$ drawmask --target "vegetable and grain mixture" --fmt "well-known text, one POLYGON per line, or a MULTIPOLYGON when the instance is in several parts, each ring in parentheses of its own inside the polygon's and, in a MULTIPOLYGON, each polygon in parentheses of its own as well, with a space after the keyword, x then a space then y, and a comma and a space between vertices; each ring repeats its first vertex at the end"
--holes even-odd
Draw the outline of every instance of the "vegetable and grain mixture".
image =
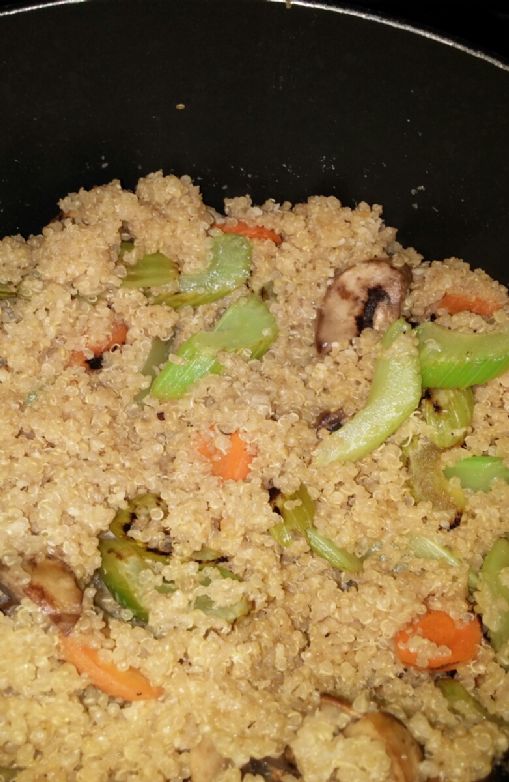
POLYGON ((253 204, 246 196, 225 201, 225 216, 204 205, 191 180, 157 173, 140 180, 135 194, 115 183, 63 198, 59 217, 34 238, 6 237, 0 244, 0 357, 2 502, 0 548, 0 779, 39 782, 304 780, 308 782, 470 782, 486 776, 509 745, 509 395, 509 306, 506 288, 456 258, 433 263, 397 243, 395 230, 384 225, 379 207, 344 208, 335 197, 312 197, 305 204, 253 204))

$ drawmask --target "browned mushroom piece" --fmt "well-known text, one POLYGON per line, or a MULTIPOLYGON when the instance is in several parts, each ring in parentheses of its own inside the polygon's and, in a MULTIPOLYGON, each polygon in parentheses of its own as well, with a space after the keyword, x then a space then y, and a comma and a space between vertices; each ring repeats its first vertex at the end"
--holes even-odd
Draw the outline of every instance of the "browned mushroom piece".
POLYGON ((24 597, 28 597, 41 608, 58 627, 64 633, 69 633, 81 614, 83 595, 71 570, 58 558, 46 557, 37 561, 25 563, 22 567, 0 568, 0 580, 3 591, 10 595, 12 601, 18 602, 24 597))
POLYGON ((411 273, 409 267, 395 268, 386 260, 373 259, 356 264, 335 277, 325 294, 321 307, 318 311, 315 332, 317 350, 320 354, 329 351, 333 343, 343 339, 349 339, 359 335, 364 328, 370 327, 378 331, 385 331, 388 326, 400 316, 403 302, 409 287, 411 273))
POLYGON ((418 767, 423 757, 421 747, 401 721, 387 712, 380 711, 366 714, 358 720, 348 725, 344 732, 346 737, 363 736, 370 737, 383 743, 387 754, 391 762, 391 781, 396 782, 417 782, 419 777, 418 767))
POLYGON ((320 700, 335 706, 354 719, 343 731, 345 737, 354 737, 363 736, 375 739, 383 743, 386 752, 391 762, 391 782, 416 782, 419 778, 418 767, 423 758, 423 753, 420 746, 403 723, 392 714, 382 711, 371 712, 362 716, 345 700, 337 696, 329 694, 321 694, 320 700))
POLYGON ((291 777, 300 780, 301 776, 290 748, 286 748, 283 754, 277 757, 251 758, 241 769, 241 773, 242 777, 247 774, 263 777, 266 782, 283 782, 284 778, 291 777))

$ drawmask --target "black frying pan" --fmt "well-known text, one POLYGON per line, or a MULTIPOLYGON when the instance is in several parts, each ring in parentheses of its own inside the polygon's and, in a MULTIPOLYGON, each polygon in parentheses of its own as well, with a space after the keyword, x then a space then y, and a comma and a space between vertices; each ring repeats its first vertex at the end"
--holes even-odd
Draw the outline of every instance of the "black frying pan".
MULTIPOLYGON (((90 0, 25 10, 0 8, 0 234, 36 232, 57 213, 56 199, 70 191, 118 178, 131 187, 139 176, 157 169, 189 174, 201 185, 206 201, 221 209, 223 197, 249 192, 257 202, 268 198, 299 200, 310 194, 335 194, 348 204, 361 200, 385 204, 386 222, 399 226, 401 242, 416 245, 429 259, 458 255, 508 283, 509 218, 509 70, 502 65, 420 34, 334 9, 259 0, 90 0)), ((500 770, 491 779, 509 780, 500 770)))

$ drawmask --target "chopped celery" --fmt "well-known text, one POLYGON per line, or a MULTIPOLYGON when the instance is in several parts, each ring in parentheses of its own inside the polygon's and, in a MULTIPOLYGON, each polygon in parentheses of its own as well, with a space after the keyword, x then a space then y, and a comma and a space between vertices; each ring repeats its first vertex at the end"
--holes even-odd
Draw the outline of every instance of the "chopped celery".
POLYGON ((169 552, 159 552, 151 550, 143 543, 128 535, 129 530, 135 521, 144 521, 148 522, 152 511, 159 508, 165 516, 168 510, 165 502, 157 495, 150 493, 144 493, 137 496, 130 500, 127 508, 118 510, 109 528, 116 539, 126 542, 137 547, 141 555, 150 560, 165 562, 169 552))
POLYGON ((304 534, 312 525, 315 512, 315 503, 310 496, 305 484, 301 484, 298 490, 290 495, 286 495, 278 494, 271 504, 282 516, 283 520, 272 527, 270 531, 272 535, 278 544, 284 547, 289 546, 293 538, 292 533, 297 532, 304 534))
POLYGON ((496 479, 504 480, 509 483, 509 470, 500 457, 486 456, 471 456, 458 461, 455 465, 445 468, 444 473, 447 478, 458 477, 463 487, 474 491, 481 491, 486 492, 490 490, 492 481, 496 479))
POLYGON ((131 288, 139 288, 143 289, 163 286, 177 279, 178 273, 178 269, 175 263, 162 253, 157 252, 143 256, 133 265, 127 267, 127 273, 122 282, 122 287, 131 288))
POLYGON ((191 558, 196 561, 205 563, 212 562, 219 560, 223 556, 220 552, 207 546, 202 546, 201 548, 193 553, 191 558))
POLYGON ((179 280, 179 291, 173 294, 162 294, 155 297, 152 303, 164 303, 176 308, 186 305, 197 306, 220 299, 246 282, 249 276, 251 267, 251 242, 244 236, 223 234, 214 238, 212 244, 212 258, 210 264, 204 271, 193 274, 181 274, 179 280))
MULTIPOLYGON (((164 341, 157 337, 153 339, 151 348, 144 364, 141 370, 141 375, 154 378, 162 364, 167 361, 171 345, 170 341, 164 341)), ((135 397, 135 402, 141 402, 149 392, 149 387, 139 390, 135 397)))
POLYGON ((415 557, 447 562, 448 565, 456 567, 460 565, 462 560, 447 547, 442 545, 428 537, 421 535, 414 535, 409 538, 409 546, 415 557))
POLYGON ((504 372, 509 366, 509 330, 483 334, 457 332, 427 321, 417 328, 423 386, 429 388, 465 388, 491 380, 504 372))
POLYGON ((334 568, 348 572, 356 573, 362 570, 363 564, 362 560, 355 555, 338 546, 328 538, 320 533, 313 527, 306 529, 305 534, 310 547, 314 553, 326 560, 334 568))
POLYGON ((119 259, 122 260, 126 254, 134 249, 135 245, 134 240, 124 240, 120 242, 119 255, 119 259))
POLYGON ((237 619, 248 614, 250 609, 249 601, 244 596, 233 604, 226 606, 217 606, 213 600, 208 595, 204 594, 196 597, 194 604, 194 608, 203 612, 208 615, 222 619, 228 623, 232 623, 237 619))
POLYGON ((428 435, 430 439, 438 448, 445 449, 460 444, 464 441, 467 430, 472 421, 474 402, 473 391, 469 388, 464 389, 431 389, 428 398, 424 399, 422 404, 425 420, 429 427, 428 435))
POLYGON ((183 362, 178 364, 169 361, 156 377, 150 390, 151 395, 161 400, 178 399, 199 379, 209 373, 219 374, 223 369, 215 358, 220 351, 235 352, 245 349, 249 351, 251 358, 261 358, 277 337, 278 331, 275 319, 263 302, 254 294, 240 299, 228 308, 211 332, 199 332, 191 337, 178 348, 177 355, 183 362))
POLYGON ((315 503, 310 496, 305 484, 301 484, 298 490, 290 495, 278 495, 274 501, 274 507, 278 509, 282 516, 287 529, 290 531, 296 531, 304 534, 312 525, 315 513, 315 503))
POLYGON ((335 461, 355 461, 370 453, 385 441, 410 415, 418 406, 421 395, 421 380, 417 348, 414 336, 409 332, 410 327, 401 319, 391 325, 382 339, 382 350, 376 364, 370 393, 366 405, 337 431, 332 433, 319 444, 315 452, 315 465, 323 466, 335 461))
POLYGON ((122 606, 131 610, 135 619, 145 624, 148 620, 148 608, 145 604, 139 582, 141 573, 149 567, 145 557, 138 547, 124 540, 112 539, 101 539, 98 544, 101 557, 100 576, 102 581, 117 602, 122 606))
POLYGON ((500 538, 493 545, 485 557, 479 575, 478 588, 486 587, 490 601, 489 617, 483 613, 483 622, 487 627, 492 646, 497 652, 501 650, 509 640, 509 588, 507 576, 509 572, 509 538, 500 538))
POLYGON ((18 772, 23 769, 12 767, 11 768, 0 766, 0 782, 13 782, 16 778, 18 772))
POLYGON ((408 463, 410 491, 417 502, 424 501, 430 501, 434 510, 447 512, 452 518, 457 512, 463 509, 465 502, 462 490, 450 485, 444 475, 441 465, 441 451, 434 445, 428 441, 414 437, 404 451, 408 463))
POLYGON ((473 697, 459 681, 449 678, 438 679, 436 684, 446 699, 450 708, 461 716, 470 716, 474 718, 488 718, 489 715, 482 705, 473 697))
POLYGON ((17 294, 16 288, 10 285, 6 284, 0 284, 0 300, 5 299, 11 298, 15 298, 17 294))
POLYGON ((276 543, 283 547, 287 547, 292 543, 293 537, 291 532, 286 525, 284 521, 282 521, 274 525, 270 528, 270 532, 276 543))

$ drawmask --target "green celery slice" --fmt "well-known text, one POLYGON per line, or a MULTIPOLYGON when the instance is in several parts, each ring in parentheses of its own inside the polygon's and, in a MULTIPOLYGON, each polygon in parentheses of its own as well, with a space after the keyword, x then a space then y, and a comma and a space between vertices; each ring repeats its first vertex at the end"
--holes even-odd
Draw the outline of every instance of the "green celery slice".
POLYGON ((213 600, 206 594, 197 596, 194 602, 194 608, 203 612, 208 615, 222 619, 228 623, 232 623, 237 619, 248 614, 250 610, 250 605, 248 600, 244 597, 232 604, 227 606, 217 606, 213 600))
POLYGON ((177 355, 184 361, 180 365, 169 361, 156 377, 150 390, 151 395, 161 400, 178 399, 198 380, 209 373, 219 374, 223 367, 215 360, 219 351, 236 352, 245 349, 249 351, 251 358, 260 359, 276 339, 278 332, 276 320, 267 307, 257 296, 251 295, 240 299, 228 308, 211 332, 199 332, 191 337, 178 348, 177 355))
POLYGON ((306 537, 311 550, 316 554, 327 561, 335 568, 346 572, 355 573, 360 572, 363 566, 363 562, 360 558, 344 549, 339 547, 327 537, 318 532, 314 527, 306 529, 306 537))
POLYGON ((458 477, 463 487, 474 491, 480 491, 487 492, 490 490, 492 481, 496 479, 504 480, 509 483, 509 470, 500 457, 486 456, 471 456, 458 461, 455 465, 445 468, 444 473, 447 478, 458 477))
POLYGON ((278 544, 284 547, 289 546, 293 539, 293 532, 297 532, 303 534, 312 526, 315 513, 315 502, 310 496, 306 486, 302 483, 298 490, 290 495, 279 494, 271 503, 274 509, 279 512, 283 520, 275 525, 270 529, 271 534, 278 544))
MULTIPOLYGON (((170 340, 164 341, 156 337, 152 342, 151 348, 144 364, 141 370, 141 375, 154 378, 162 364, 167 361, 171 346, 170 340)), ((148 395, 150 388, 148 387, 139 391, 135 396, 134 401, 140 402, 148 395)))
POLYGON ((431 389, 429 398, 424 399, 422 405, 425 420, 429 427, 428 437, 438 448, 445 449, 463 443, 468 428, 472 422, 474 403, 473 392, 471 388, 461 389, 431 389))
POLYGON ((436 684, 446 699, 451 709, 455 712, 462 716, 471 715, 469 716, 485 718, 489 717, 488 713, 475 697, 471 695, 459 681, 449 678, 438 679, 436 684))
POLYGON ((465 388, 486 382, 496 377, 509 368, 509 331, 504 331, 482 334, 456 332, 433 323, 427 322, 417 328, 423 386, 429 388, 465 388))
POLYGON ((337 431, 332 433, 319 444, 315 452, 314 461, 316 466, 324 466, 336 461, 355 461, 372 452, 394 433, 418 406, 421 396, 421 379, 417 348, 414 337, 405 321, 400 319, 391 325, 383 337, 381 354, 376 363, 371 389, 366 405, 337 431))
POLYGON ((6 284, 0 284, 0 300, 11 298, 15 298, 17 296, 17 292, 16 288, 10 285, 6 284))
POLYGON ((438 543, 427 536, 419 535, 414 535, 409 538, 409 546, 415 557, 447 562, 446 563, 451 566, 456 567, 461 565, 461 559, 449 548, 438 543))
POLYGON ((246 237, 230 234, 224 234, 214 238, 212 244, 212 259, 208 267, 204 271, 193 274, 182 274, 179 279, 179 291, 173 294, 161 294, 153 298, 153 303, 163 303, 176 308, 186 305, 197 306, 220 299, 246 282, 250 275, 251 265, 252 244, 246 237))
POLYGON ((116 539, 130 544, 136 547, 141 555, 146 559, 154 561, 167 562, 168 553, 154 551, 149 549, 146 544, 128 535, 128 531, 135 520, 149 520, 151 511, 158 508, 162 510, 164 515, 167 515, 168 509, 166 503, 156 494, 147 492, 136 496, 129 501, 127 508, 118 510, 111 524, 109 529, 116 539))
POLYGON ((143 256, 133 265, 127 267, 127 273, 122 282, 122 287, 127 288, 139 288, 143 289, 163 286, 177 279, 178 275, 178 268, 175 263, 162 253, 157 252, 143 256))
POLYGON ((270 532, 275 541, 282 547, 286 547, 290 545, 293 541, 293 537, 291 532, 283 520, 274 525, 270 528, 270 532))
POLYGON ((302 483, 298 490, 290 495, 279 495, 274 501, 274 507, 278 509, 282 516, 287 529, 290 531, 296 531, 305 534, 308 529, 312 526, 315 513, 315 502, 310 496, 306 486, 302 483))
POLYGON ((509 640, 509 588, 500 578, 502 571, 509 571, 509 538, 499 538, 493 545, 486 555, 479 573, 479 588, 482 582, 487 588, 494 605, 500 605, 494 627, 487 627, 493 648, 497 651, 501 650, 509 640))
POLYGON ((123 540, 113 539, 100 539, 99 544, 99 550, 101 555, 100 578, 118 603, 132 612, 135 619, 144 623, 148 622, 149 611, 140 592, 139 578, 141 573, 149 567, 145 558, 138 547, 123 540))

